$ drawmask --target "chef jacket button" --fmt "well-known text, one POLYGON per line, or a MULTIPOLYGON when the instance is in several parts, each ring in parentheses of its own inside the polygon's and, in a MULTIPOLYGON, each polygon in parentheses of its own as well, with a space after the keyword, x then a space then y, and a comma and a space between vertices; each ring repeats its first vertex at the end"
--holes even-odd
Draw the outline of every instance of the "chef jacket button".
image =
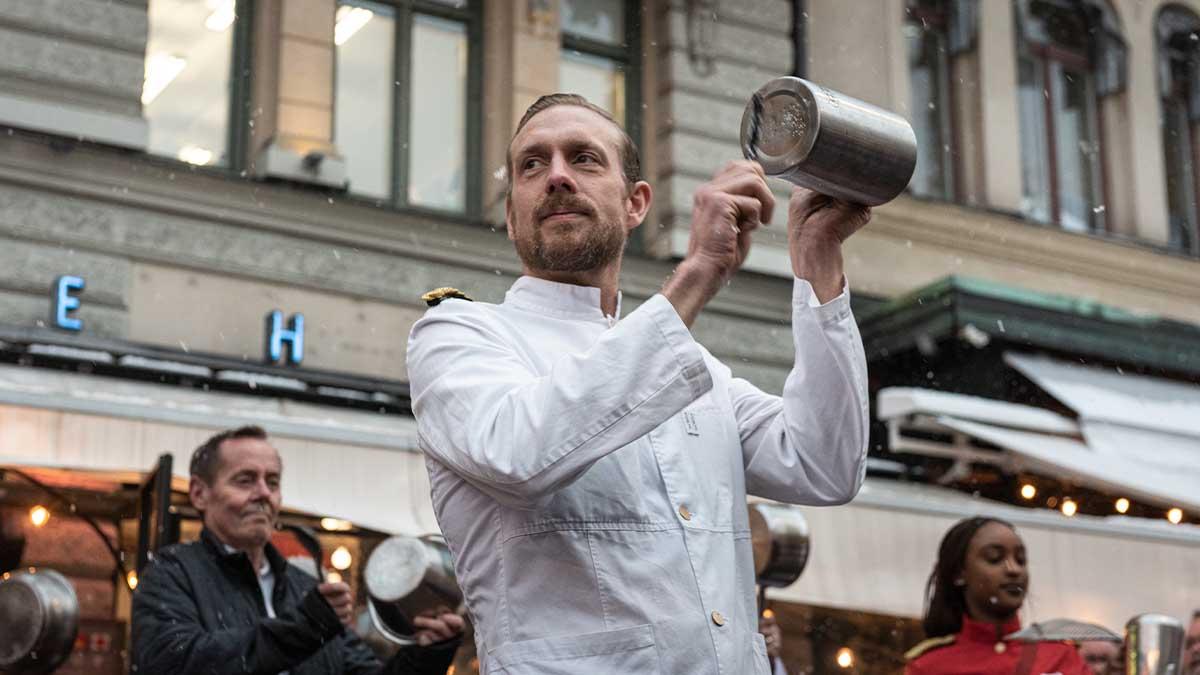
POLYGON ((726 620, 722 613, 718 611, 714 610, 711 614, 711 618, 714 624, 721 626, 725 625, 726 620))
POLYGON ((678 511, 681 517, 686 521, 690 521, 692 517, 692 514, 686 505, 680 505, 678 511))

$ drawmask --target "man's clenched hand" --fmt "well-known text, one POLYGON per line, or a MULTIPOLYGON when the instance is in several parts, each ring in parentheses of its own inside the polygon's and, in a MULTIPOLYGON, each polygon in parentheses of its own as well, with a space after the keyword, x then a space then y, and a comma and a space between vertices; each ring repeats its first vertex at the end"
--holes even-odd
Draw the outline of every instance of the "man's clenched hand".
POLYGON ((772 219, 775 200, 766 182, 762 167, 754 161, 736 161, 729 164, 695 192, 688 248, 685 258, 665 285, 662 291, 689 327, 703 307, 717 292, 722 284, 730 280, 746 259, 750 247, 752 231, 772 219))
POLYGON ((349 628, 353 628, 354 622, 353 610, 354 604, 350 588, 345 582, 330 582, 317 585, 318 591, 334 611, 340 621, 349 628))

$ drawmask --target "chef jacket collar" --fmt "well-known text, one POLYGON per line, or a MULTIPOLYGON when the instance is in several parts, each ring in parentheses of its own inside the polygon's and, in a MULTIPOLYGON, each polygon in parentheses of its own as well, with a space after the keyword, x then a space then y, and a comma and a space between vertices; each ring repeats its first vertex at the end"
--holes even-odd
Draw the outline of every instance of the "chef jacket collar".
MULTIPOLYGON (((529 276, 521 276, 510 288, 506 294, 505 304, 559 317, 604 321, 608 319, 601 311, 601 290, 597 287, 585 286, 561 283, 529 276)), ((621 294, 618 290, 615 318, 620 316, 621 294)))

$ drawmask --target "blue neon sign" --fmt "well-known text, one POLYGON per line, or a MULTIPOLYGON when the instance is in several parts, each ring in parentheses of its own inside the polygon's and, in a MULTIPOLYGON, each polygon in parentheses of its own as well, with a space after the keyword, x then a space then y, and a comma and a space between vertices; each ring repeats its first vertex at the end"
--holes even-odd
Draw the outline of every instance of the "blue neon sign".
POLYGON ((303 361, 304 335, 304 316, 298 313, 291 316, 288 328, 284 328, 282 311, 276 310, 267 314, 265 318, 266 328, 265 353, 267 361, 271 363, 277 363, 282 359, 283 343, 288 343, 288 360, 291 364, 298 365, 303 361))
MULTIPOLYGON (((304 316, 300 313, 293 314, 285 325, 283 312, 274 309, 265 316, 265 326, 264 359, 270 363, 279 363, 284 360, 284 349, 286 344, 287 352, 286 364, 298 365, 302 363, 304 355, 304 316)), ((57 277, 50 288, 51 310, 50 315, 51 325, 60 329, 79 332, 83 329, 83 321, 73 314, 81 308, 81 298, 77 296, 85 287, 85 280, 79 276, 67 274, 57 277)))
POLYGON ((62 275, 57 277, 51 289, 52 307, 52 324, 65 330, 82 331, 83 323, 80 319, 67 315, 71 312, 79 308, 81 304, 79 298, 71 295, 71 291, 82 291, 85 286, 85 281, 81 277, 70 275, 62 275))

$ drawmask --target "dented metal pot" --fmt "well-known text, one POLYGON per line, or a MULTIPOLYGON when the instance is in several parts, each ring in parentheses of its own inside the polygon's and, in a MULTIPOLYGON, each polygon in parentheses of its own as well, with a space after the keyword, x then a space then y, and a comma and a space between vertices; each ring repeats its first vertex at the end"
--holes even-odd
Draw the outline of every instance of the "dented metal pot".
POLYGON ((875 206, 892 200, 906 188, 916 167, 917 141, 912 127, 904 118, 889 111, 796 77, 780 77, 769 82, 756 91, 746 106, 741 123, 741 144, 746 158, 757 160, 768 174, 847 202, 875 206))

